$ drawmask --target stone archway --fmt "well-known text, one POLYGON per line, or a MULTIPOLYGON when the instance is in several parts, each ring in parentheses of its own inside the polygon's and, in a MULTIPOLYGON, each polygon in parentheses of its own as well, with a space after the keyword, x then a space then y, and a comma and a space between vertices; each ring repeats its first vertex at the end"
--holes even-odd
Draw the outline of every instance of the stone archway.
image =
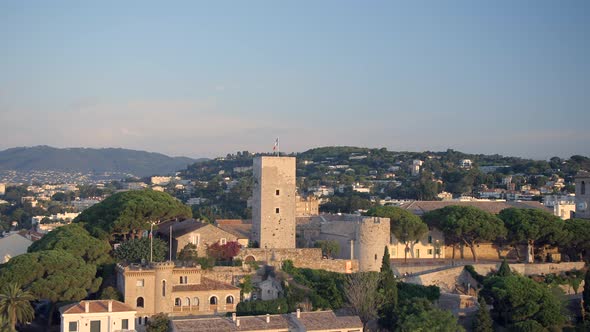
POLYGON ((256 258, 252 255, 248 255, 244 260, 245 263, 254 262, 256 261, 256 258))

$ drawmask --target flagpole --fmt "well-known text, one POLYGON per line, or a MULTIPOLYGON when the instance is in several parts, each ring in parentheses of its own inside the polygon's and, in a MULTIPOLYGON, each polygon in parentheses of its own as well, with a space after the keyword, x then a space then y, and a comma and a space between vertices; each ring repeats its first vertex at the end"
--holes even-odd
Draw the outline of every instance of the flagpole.
POLYGON ((169 241, 170 245, 168 246, 170 246, 169 253, 169 260, 172 261, 172 225, 170 225, 170 236, 169 241))
POLYGON ((153 223, 154 225, 153 220, 150 225, 150 232, 149 236, 150 238, 150 263, 154 262, 153 261, 153 223))
POLYGON ((279 137, 277 137, 277 156, 281 157, 280 156, 280 146, 279 137))

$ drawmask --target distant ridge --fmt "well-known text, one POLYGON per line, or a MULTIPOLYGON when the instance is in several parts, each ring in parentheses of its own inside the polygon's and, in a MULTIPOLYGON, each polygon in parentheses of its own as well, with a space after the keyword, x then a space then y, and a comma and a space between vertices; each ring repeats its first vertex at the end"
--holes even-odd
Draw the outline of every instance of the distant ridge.
POLYGON ((128 173, 140 177, 159 174, 169 174, 184 168, 188 165, 205 159, 194 159, 186 157, 171 157, 158 153, 118 148, 56 148, 48 146, 35 146, 33 147, 18 147, 0 151, 0 170, 13 170, 22 171, 45 170, 69 172, 109 172, 128 173))

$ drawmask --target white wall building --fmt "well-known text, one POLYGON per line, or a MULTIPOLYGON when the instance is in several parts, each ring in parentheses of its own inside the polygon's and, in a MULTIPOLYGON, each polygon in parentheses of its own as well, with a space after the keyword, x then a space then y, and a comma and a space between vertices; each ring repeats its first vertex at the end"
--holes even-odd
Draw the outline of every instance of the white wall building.
POLYGON ((104 332, 127 331, 135 331, 135 318, 136 310, 121 302, 112 300, 99 300, 91 301, 86 300, 65 306, 60 308, 61 316, 61 332, 104 332))

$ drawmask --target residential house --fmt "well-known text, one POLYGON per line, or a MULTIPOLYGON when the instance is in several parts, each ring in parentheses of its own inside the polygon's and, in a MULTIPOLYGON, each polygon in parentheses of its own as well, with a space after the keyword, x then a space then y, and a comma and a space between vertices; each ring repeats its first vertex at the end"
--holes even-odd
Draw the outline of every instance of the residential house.
POLYGON ((277 299, 283 291, 282 287, 280 282, 271 276, 270 275, 267 279, 257 284, 259 290, 259 294, 258 298, 264 301, 277 299))
POLYGON ((83 301, 67 305, 60 308, 61 318, 61 332, 104 332, 127 331, 135 331, 135 321, 136 311, 126 304, 119 301, 111 300, 83 300, 83 301))
POLYGON ((228 232, 212 224, 191 219, 180 221, 172 221, 159 224, 158 229, 159 234, 167 239, 172 238, 172 246, 173 260, 177 253, 181 251, 186 245, 190 243, 197 246, 197 253, 199 257, 203 257, 207 255, 207 247, 212 244, 218 242, 223 245, 230 241, 239 241, 239 236, 228 232))

